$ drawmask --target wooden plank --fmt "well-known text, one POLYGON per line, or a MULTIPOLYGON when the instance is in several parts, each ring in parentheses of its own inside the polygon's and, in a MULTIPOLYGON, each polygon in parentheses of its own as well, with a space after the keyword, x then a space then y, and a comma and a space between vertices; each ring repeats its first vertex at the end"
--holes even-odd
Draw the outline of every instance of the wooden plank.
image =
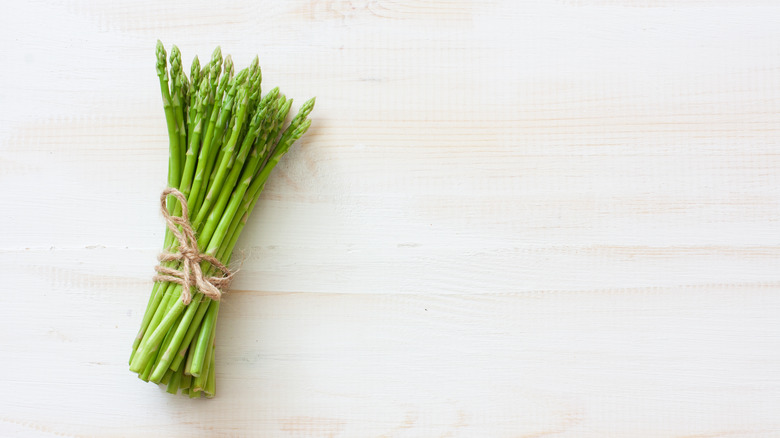
POLYGON ((75 436, 101 434, 145 436, 152 430, 165 435, 229 436, 238 430, 266 436, 525 436, 559 433, 569 436, 723 434, 770 436, 777 426, 777 394, 780 382, 770 380, 779 357, 776 310, 780 299, 776 287, 718 286, 565 292, 481 293, 466 295, 276 293, 236 290, 225 300, 219 323, 219 398, 203 403, 168 396, 126 372, 127 341, 138 323, 133 292, 140 287, 135 281, 114 281, 105 294, 93 296, 91 290, 104 287, 100 279, 82 280, 76 274, 54 273, 60 292, 54 296, 44 283, 19 300, 5 300, 0 317, 7 321, 18 309, 41 308, 47 319, 17 319, 17 336, 3 341, 8 357, 45 359, 39 364, 3 361, 1 368, 10 397, 4 405, 3 422, 75 436), (67 302, 81 299, 77 308, 85 314, 48 314, 47 309, 69 309, 67 302), (64 397, 84 402, 78 406, 62 403, 64 397))

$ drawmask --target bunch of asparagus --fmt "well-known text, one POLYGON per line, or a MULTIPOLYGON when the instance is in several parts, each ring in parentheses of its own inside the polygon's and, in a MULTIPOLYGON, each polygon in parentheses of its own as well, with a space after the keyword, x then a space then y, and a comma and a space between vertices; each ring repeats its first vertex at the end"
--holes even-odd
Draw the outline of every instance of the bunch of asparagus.
MULTIPOLYGON (((183 71, 180 50, 172 45, 169 61, 163 44, 158 40, 156 49, 158 74, 169 137, 168 185, 179 190, 186 199, 190 222, 197 235, 197 245, 200 251, 215 257, 225 265, 229 264, 237 240, 272 170, 293 143, 305 133, 312 122, 306 118, 314 107, 314 98, 305 103, 294 118, 284 126, 293 102, 275 88, 261 96, 261 70, 256 56, 250 66, 235 74, 230 54, 223 59, 220 47, 215 48, 211 61, 202 67, 195 56, 188 79, 183 71)), ((167 392, 175 394, 180 390, 191 398, 215 396, 215 331, 220 302, 193 290, 191 301, 182 300, 182 285, 159 280, 154 285, 130 358, 130 369, 144 380, 167 385, 167 392)), ((167 251, 176 252, 179 243, 167 229, 163 246, 167 251)), ((181 216, 182 204, 169 196, 166 207, 173 216, 181 216)), ((206 275, 216 275, 216 268, 203 261, 201 268, 206 275)), ((181 270, 180 262, 168 261, 166 266, 181 270)))

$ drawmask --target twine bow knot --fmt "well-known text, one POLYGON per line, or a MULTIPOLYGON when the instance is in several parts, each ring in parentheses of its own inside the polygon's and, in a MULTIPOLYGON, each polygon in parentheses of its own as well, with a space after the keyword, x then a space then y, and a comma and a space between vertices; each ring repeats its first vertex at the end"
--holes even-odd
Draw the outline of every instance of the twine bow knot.
POLYGON ((163 251, 157 258, 162 263, 155 266, 155 270, 158 274, 153 277, 154 281, 165 281, 180 284, 182 288, 181 300, 186 306, 192 300, 191 287, 195 286, 202 293, 213 300, 220 300, 223 291, 229 287, 235 273, 231 271, 215 257, 199 250, 192 225, 189 220, 187 201, 183 194, 176 189, 169 187, 162 192, 160 200, 161 204, 161 210, 167 226, 179 243, 178 252, 163 251), (169 195, 174 196, 181 205, 182 211, 181 216, 174 216, 167 211, 166 200, 169 195), (223 274, 220 276, 205 276, 200 263, 206 261, 223 274), (163 266, 162 262, 177 261, 181 263, 181 270, 163 266))

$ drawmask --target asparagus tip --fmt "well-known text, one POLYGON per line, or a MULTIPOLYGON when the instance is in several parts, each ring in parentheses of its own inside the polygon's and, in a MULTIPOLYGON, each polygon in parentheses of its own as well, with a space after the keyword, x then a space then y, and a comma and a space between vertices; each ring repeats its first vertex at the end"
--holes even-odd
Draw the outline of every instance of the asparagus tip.
POLYGON ((175 77, 178 79, 178 76, 181 69, 181 53, 176 45, 172 45, 171 49, 170 54, 169 62, 171 67, 171 74, 172 78, 175 77))
POLYGON ((162 76, 166 74, 167 67, 166 60, 167 56, 165 48, 163 44, 160 40, 157 40, 156 51, 156 55, 157 59, 156 66, 158 76, 162 76))
POLYGON ((314 107, 316 99, 316 97, 312 97, 312 98, 305 102, 304 104, 299 111, 299 116, 300 118, 304 118, 308 116, 310 114, 314 107))
POLYGON ((286 117, 293 103, 293 99, 292 98, 288 99, 282 94, 280 97, 280 103, 281 105, 279 110, 280 116, 281 119, 287 118, 286 117))
POLYGON ((225 76, 230 77, 233 75, 234 71, 234 64, 232 58, 233 57, 229 54, 225 57, 223 65, 223 72, 225 76))
POLYGON ((199 82, 201 78, 201 71, 199 58, 196 54, 192 62, 190 76, 191 81, 195 84, 199 82))
POLYGON ((309 128, 310 127, 312 122, 310 119, 306 119, 296 130, 296 135, 297 133, 296 139, 303 135, 309 128))

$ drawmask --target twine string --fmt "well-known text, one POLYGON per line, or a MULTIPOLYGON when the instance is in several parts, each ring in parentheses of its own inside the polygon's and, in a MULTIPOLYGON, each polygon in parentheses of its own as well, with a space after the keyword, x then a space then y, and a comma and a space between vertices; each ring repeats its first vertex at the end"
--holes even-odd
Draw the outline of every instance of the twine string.
POLYGON ((160 198, 161 210, 167 226, 174 236, 179 245, 178 252, 164 251, 158 255, 159 264, 155 268, 157 275, 153 276, 154 281, 165 281, 182 285, 181 299, 185 305, 189 304, 192 298, 191 288, 194 286, 202 293, 213 300, 219 301, 223 292, 228 289, 235 273, 228 268, 213 256, 200 251, 192 225, 189 220, 189 215, 186 198, 181 192, 174 188, 169 187, 163 191, 160 198), (167 211, 166 200, 169 195, 174 196, 181 205, 182 211, 181 216, 174 216, 167 211), (215 267, 223 275, 217 276, 205 276, 200 264, 205 261, 215 267), (177 261, 181 263, 181 270, 163 266, 162 262, 177 261))

